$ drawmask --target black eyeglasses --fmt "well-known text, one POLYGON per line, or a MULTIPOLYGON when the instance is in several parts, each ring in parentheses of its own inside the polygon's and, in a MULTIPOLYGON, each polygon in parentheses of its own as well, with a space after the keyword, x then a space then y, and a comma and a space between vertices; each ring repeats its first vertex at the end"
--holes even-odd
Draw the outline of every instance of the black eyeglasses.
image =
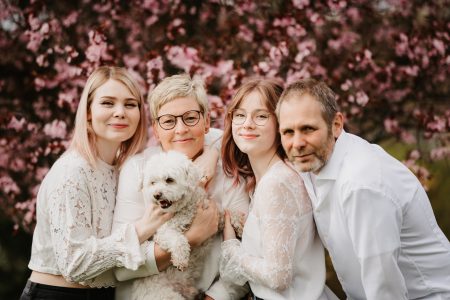
POLYGON ((202 112, 197 110, 191 110, 186 112, 181 115, 175 115, 167 114, 160 116, 156 119, 160 127, 165 130, 170 130, 174 128, 175 127, 177 123, 177 119, 180 118, 186 126, 192 127, 194 126, 199 122, 202 112))
MULTIPOLYGON (((265 110, 256 110, 250 113, 252 121, 258 126, 264 126, 267 122, 271 114, 271 113, 265 110)), ((244 124, 247 119, 247 117, 248 113, 243 109, 235 109, 230 112, 231 116, 232 123, 236 125, 240 125, 244 124)))

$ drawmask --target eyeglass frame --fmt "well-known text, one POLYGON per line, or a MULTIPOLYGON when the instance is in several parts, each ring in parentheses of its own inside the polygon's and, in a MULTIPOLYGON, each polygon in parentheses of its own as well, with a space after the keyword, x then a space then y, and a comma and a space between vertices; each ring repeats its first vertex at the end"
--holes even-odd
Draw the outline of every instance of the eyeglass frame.
POLYGON ((231 123, 235 125, 243 125, 246 121, 248 117, 249 114, 250 114, 252 122, 256 125, 259 126, 265 126, 270 118, 271 115, 274 115, 270 111, 262 109, 258 109, 249 113, 246 110, 245 110, 241 108, 236 108, 232 110, 229 113, 231 119, 231 123), (234 121, 233 114, 235 112, 240 110, 245 112, 245 119, 241 122, 243 123, 237 123, 234 121), (263 124, 258 124, 254 119, 254 118, 258 112, 260 112, 261 111, 267 113, 267 118, 264 122, 263 124))
POLYGON ((199 110, 189 110, 180 115, 165 114, 160 116, 156 118, 156 120, 159 126, 164 130, 171 130, 176 127, 178 120, 180 117, 183 123, 183 124, 189 127, 193 127, 197 125, 198 124, 200 120, 202 115, 203 115, 203 111, 199 110), (161 125, 160 120, 163 116, 164 118, 166 116, 171 116, 175 118, 175 121, 173 127, 169 128, 165 128, 161 125), (187 124, 184 119, 183 116, 191 112, 195 112, 197 113, 199 117, 195 124, 187 124))

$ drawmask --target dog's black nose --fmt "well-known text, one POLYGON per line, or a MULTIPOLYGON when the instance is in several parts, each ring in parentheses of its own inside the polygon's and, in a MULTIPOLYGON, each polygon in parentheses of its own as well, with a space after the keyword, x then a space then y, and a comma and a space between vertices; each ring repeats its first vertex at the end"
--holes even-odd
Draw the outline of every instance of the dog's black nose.
POLYGON ((157 200, 159 200, 161 198, 162 194, 161 192, 157 192, 153 194, 153 197, 157 200))

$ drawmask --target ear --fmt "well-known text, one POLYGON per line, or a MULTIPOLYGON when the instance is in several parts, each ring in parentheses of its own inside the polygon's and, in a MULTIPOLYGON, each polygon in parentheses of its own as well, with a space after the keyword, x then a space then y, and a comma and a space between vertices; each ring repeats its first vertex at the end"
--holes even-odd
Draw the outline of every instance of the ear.
POLYGON ((153 122, 152 127, 153 133, 158 142, 160 142, 160 140, 158 132, 158 126, 157 122, 153 122))
POLYGON ((206 135, 209 131, 210 127, 210 113, 208 112, 205 117, 205 133, 206 135))
POLYGON ((333 121, 332 128, 333 137, 336 139, 339 137, 343 129, 344 119, 344 117, 342 113, 341 112, 337 112, 333 121))

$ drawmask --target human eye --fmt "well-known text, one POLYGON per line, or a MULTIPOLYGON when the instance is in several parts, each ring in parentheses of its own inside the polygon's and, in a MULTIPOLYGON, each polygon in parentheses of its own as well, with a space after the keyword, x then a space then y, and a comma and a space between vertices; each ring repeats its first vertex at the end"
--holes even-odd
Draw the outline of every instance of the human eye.
POLYGON ((305 133, 310 133, 315 131, 316 129, 314 127, 310 126, 306 126, 302 128, 302 132, 305 133))
POLYGON ((292 136, 294 134, 294 130, 290 129, 282 129, 281 131, 281 135, 286 136, 292 136))
POLYGON ((127 108, 133 109, 134 108, 138 107, 138 102, 136 101, 130 101, 126 103, 125 106, 127 108))
POLYGON ((265 119, 269 118, 269 113, 263 112, 258 112, 255 116, 256 119, 263 120, 267 120, 265 119))
POLYGON ((195 123, 199 118, 199 114, 196 112, 190 112, 183 115, 183 119, 186 123, 191 124, 195 123))
POLYGON ((105 100, 101 100, 100 103, 103 106, 108 107, 112 107, 114 104, 115 103, 111 100, 109 100, 103 99, 105 100))
POLYGON ((159 122, 165 125, 169 126, 173 124, 174 124, 175 120, 175 118, 171 116, 164 116, 159 119, 159 122))
POLYGON ((240 110, 235 110, 237 111, 234 111, 232 115, 234 119, 235 118, 238 119, 242 119, 246 117, 246 115, 244 111, 240 110))

